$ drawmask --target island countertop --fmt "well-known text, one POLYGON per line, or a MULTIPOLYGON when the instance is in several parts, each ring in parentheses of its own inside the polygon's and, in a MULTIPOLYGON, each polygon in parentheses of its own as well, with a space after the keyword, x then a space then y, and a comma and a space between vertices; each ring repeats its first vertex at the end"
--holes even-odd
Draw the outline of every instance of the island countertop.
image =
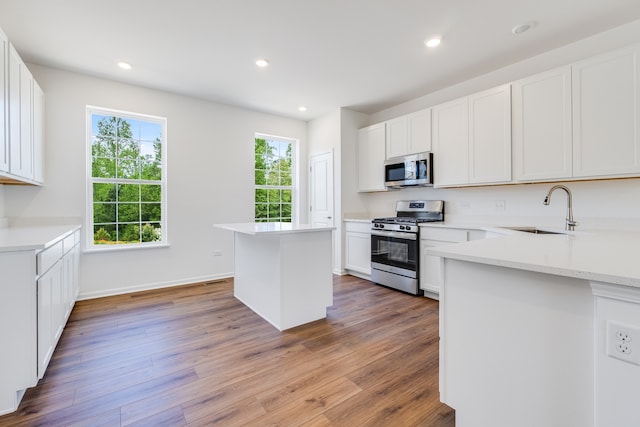
POLYGON ((276 222, 269 222, 267 223, 230 223, 214 224, 213 226, 217 228, 228 230, 240 233, 252 235, 275 234, 285 234, 311 232, 336 230, 334 226, 313 226, 310 224, 299 224, 276 222))
POLYGON ((427 253, 437 256, 479 263, 539 272, 640 288, 640 265, 637 254, 637 243, 640 239, 640 231, 592 231, 588 232, 574 232, 569 234, 545 235, 518 233, 492 238, 430 248, 427 253))

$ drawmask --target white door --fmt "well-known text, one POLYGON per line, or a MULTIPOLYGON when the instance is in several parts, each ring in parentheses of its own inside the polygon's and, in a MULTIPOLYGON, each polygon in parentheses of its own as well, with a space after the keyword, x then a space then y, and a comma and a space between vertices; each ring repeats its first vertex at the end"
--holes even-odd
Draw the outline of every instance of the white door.
POLYGON ((316 155, 310 157, 310 193, 309 197, 310 203, 310 223, 315 226, 334 226, 333 181, 333 165, 332 152, 322 154, 316 155))

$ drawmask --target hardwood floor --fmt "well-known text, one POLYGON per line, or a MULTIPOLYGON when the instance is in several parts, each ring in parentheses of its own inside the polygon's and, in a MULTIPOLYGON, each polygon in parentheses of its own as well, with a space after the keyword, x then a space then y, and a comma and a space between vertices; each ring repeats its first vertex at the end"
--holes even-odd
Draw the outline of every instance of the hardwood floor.
POLYGON ((28 390, 17 412, 0 417, 0 426, 196 426, 207 425, 230 426, 454 426, 454 411, 438 401, 438 302, 393 291, 351 276, 334 276, 334 304, 328 311, 327 319, 280 332, 234 298, 232 281, 191 285, 77 302, 45 376, 38 386, 28 390))

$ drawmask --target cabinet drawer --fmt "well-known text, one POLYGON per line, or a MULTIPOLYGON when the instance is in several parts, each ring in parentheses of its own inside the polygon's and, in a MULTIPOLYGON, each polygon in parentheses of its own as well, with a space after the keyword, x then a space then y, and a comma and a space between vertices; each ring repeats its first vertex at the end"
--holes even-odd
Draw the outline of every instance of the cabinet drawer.
POLYGON ((354 232, 358 232, 370 234, 371 230, 371 222, 361 222, 349 221, 345 221, 345 231, 349 232, 350 231, 354 232))
POLYGON ((75 237, 75 233, 64 238, 63 243, 64 255, 68 252, 75 246, 76 242, 75 237))
POLYGON ((50 267, 54 265, 63 255, 63 241, 60 241, 52 246, 40 252, 37 256, 37 274, 40 275, 47 271, 50 267))
POLYGON ((468 230, 452 229, 446 229, 426 227, 422 227, 420 233, 421 240, 434 240, 446 242, 466 242, 468 239, 468 230))

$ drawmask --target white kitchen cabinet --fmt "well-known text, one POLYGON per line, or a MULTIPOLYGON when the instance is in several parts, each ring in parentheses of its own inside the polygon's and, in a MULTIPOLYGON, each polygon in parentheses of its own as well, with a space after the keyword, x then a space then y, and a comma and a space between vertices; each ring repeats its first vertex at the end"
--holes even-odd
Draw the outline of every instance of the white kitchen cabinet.
POLYGON ((434 185, 438 187, 500 183, 511 181, 511 112, 510 85, 504 85, 489 90, 433 107, 434 125, 434 185))
POLYGON ((357 276, 364 275, 370 278, 371 272, 371 222, 345 221, 345 269, 351 272, 355 272, 357 276))
POLYGON ((6 113, 4 154, 0 158, 0 183, 15 183, 42 184, 43 179, 44 149, 44 96, 41 89, 34 80, 32 75, 12 45, 8 43, 7 65, 5 77, 6 91, 8 100, 6 113), (4 163, 1 158, 5 156, 4 163))
POLYGON ((443 281, 442 276, 442 261, 441 257, 431 255, 427 254, 427 250, 432 247, 437 246, 468 241, 469 237, 469 231, 462 229, 421 227, 420 236, 420 288, 425 291, 425 296, 438 298, 443 281))
POLYGON ((636 175, 640 172, 640 113, 638 103, 640 99, 640 71, 638 61, 640 53, 640 46, 635 46, 595 57, 573 64, 572 69, 573 103, 573 177, 615 176, 636 175))
POLYGON ((386 141, 386 159, 424 152, 431 151, 431 109, 426 109, 386 121, 387 130, 386 141))
POLYGON ((462 185, 469 183, 469 116, 468 99, 466 97, 433 107, 434 169, 434 186, 462 185))
POLYGON ((9 150, 8 127, 8 108, 9 104, 8 95, 8 66, 9 44, 8 39, 4 33, 0 29, 0 172, 9 172, 9 150))
POLYGON ((513 144, 514 154, 513 159, 514 179, 520 182, 572 178, 572 147, 571 66, 566 66, 513 82, 513 110, 513 144))
POLYGON ((360 192, 382 191, 386 190, 384 183, 385 140, 386 130, 385 123, 380 123, 359 130, 358 155, 358 188, 360 192))
POLYGON ((24 230, 3 229, 0 238, 0 243, 7 241, 15 245, 15 249, 0 246, 0 286, 3 296, 0 300, 0 340, 2 347, 0 354, 0 415, 15 411, 27 388, 35 386, 42 377, 78 295, 79 230, 69 227, 55 227, 29 227, 24 230), (44 250, 38 241, 48 242, 44 250))
POLYGON ((469 183, 473 184, 511 182, 511 89, 509 84, 469 96, 469 183))
POLYGON ((33 106, 32 115, 33 125, 32 130, 33 152, 33 179, 36 183, 41 184, 44 182, 44 159, 45 155, 44 150, 44 135, 45 127, 44 118, 45 104, 44 93, 36 81, 33 79, 33 106))
POLYGON ((16 410, 26 389, 37 384, 37 316, 36 305, 37 295, 35 281, 36 273, 35 250, 25 250, 23 251, 0 252, 0 287, 3 295, 0 299, 0 340, 2 347, 0 354, 0 415, 11 412, 16 410))
POLYGON ((64 327, 77 298, 77 259, 79 248, 79 232, 77 231, 38 254, 38 278, 37 282, 38 296, 38 377, 42 378, 45 372, 56 345, 61 336, 64 327))
POLYGON ((31 118, 32 98, 32 83, 33 79, 31 74, 11 44, 10 46, 9 61, 9 93, 10 107, 9 111, 10 121, 10 157, 9 172, 18 177, 29 179, 33 178, 32 124, 31 118))

